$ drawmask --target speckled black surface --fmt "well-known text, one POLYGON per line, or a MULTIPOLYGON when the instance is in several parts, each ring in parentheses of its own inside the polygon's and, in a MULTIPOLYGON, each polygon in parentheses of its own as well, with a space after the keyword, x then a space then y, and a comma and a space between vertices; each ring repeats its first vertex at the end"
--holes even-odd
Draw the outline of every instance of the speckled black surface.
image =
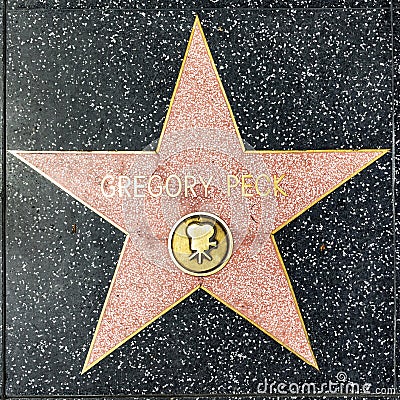
MULTIPOLYGON (((227 400, 236 400, 241 397, 236 396, 230 396, 216 397, 204 395, 202 396, 184 396, 176 398, 176 396, 170 400, 180 399, 178 400, 218 400, 222 399, 227 400)), ((139 396, 141 397, 124 396, 119 399, 130 400, 155 400, 161 398, 157 396, 139 396)), ((299 400, 310 400, 310 397, 303 397, 293 396, 287 397, 284 395, 273 397, 273 399, 286 400, 296 399, 299 400)), ((347 397, 335 397, 341 400, 345 399, 350 400, 371 400, 377 397, 363 397, 357 396, 352 397, 351 396, 347 397)), ((244 397, 247 400, 251 400, 262 399, 262 396, 248 396, 244 397)), ((78 397, 73 399, 75 400, 94 399, 89 397, 78 397)), ((50 400, 54 397, 39 397, 38 400, 50 400)), ((332 398, 332 397, 323 396, 323 397, 318 396, 319 400, 324 400, 332 398)), ((58 397, 58 400, 66 400, 70 399, 70 397, 58 397)), ((104 400, 109 399, 109 397, 98 397, 98 400, 104 400)), ((13 398, 16 400, 23 400, 27 399, 23 397, 13 398)), ((394 397, 385 397, 388 399, 394 397)), ((381 399, 385 399, 382 396, 381 399)))
MULTIPOLYGON (((390 147, 391 139, 390 113, 391 83, 390 42, 386 36, 390 33, 390 14, 388 10, 360 11, 333 11, 206 12, 200 17, 244 139, 256 148, 286 149, 363 148, 390 147)), ((192 12, 164 12, 156 14, 135 12, 47 12, 34 11, 26 13, 11 13, 9 37, 9 133, 9 147, 22 149, 141 149, 159 136, 193 21, 192 12)))
MULTIPOLYGON (((263 380, 287 383, 324 383, 337 380, 337 374, 343 371, 352 382, 371 384, 371 390, 394 387, 394 273, 393 264, 391 156, 390 152, 276 234, 321 371, 314 370, 204 292, 197 292, 132 339, 83 376, 79 375, 123 242, 123 234, 16 159, 8 158, 8 194, 6 390, 8 395, 97 395, 134 394, 255 393, 263 380)), ((212 52, 244 139, 258 149, 391 148, 392 66, 390 9, 366 10, 212 10, 199 13, 212 52)), ((110 150, 141 149, 158 138, 194 19, 191 11, 18 10, 8 13, 7 139, 9 149, 44 150, 110 150)))
MULTIPOLYGON (((399 127, 400 125, 400 114, 399 110, 400 104, 400 29, 400 10, 396 9, 393 14, 394 30, 394 82, 394 118, 396 141, 396 150, 397 148, 395 163, 395 174, 398 180, 400 172, 400 158, 398 150, 400 143, 399 127)), ((396 219, 397 223, 395 223, 396 231, 396 238, 400 237, 400 225, 399 221, 400 211, 400 205, 399 201, 400 195, 400 188, 399 184, 395 184, 395 203, 396 219)), ((399 297, 400 292, 398 284, 400 281, 400 269, 397 267, 397 300, 399 297)), ((397 381, 399 386, 400 371, 399 367, 400 357, 397 351, 397 381)), ((396 247, 396 259, 400 260, 400 246, 397 240, 396 247)), ((400 313, 398 310, 397 315, 397 326, 400 326, 400 313)), ((397 346, 400 346, 400 335, 397 335, 397 346)))
MULTIPOLYGON (((230 396, 217 396, 201 395, 199 396, 196 395, 192 396, 181 396, 170 399, 173 400, 177 399, 182 400, 218 400, 222 399, 227 400, 237 400, 239 397, 234 395, 230 396)), ((122 400, 155 400, 161 398, 158 396, 148 396, 128 396, 118 397, 122 400)), ((316 397, 299 397, 294 395, 288 396, 285 395, 277 396, 270 399, 289 400, 293 399, 302 400, 309 400, 316 397)), ((365 397, 355 396, 353 397, 349 396, 347 397, 336 397, 336 399, 345 400, 343 399, 352 400, 371 400, 377 397, 365 397)), ((257 400, 262 399, 267 397, 257 396, 252 396, 250 395, 245 397, 240 397, 246 399, 247 400, 257 400)), ((92 400, 96 397, 88 397, 75 397, 74 400, 81 400, 88 399, 92 400)), ((329 399, 333 397, 324 396, 322 397, 318 396, 318 399, 323 400, 329 399)), ((50 400, 55 397, 41 397, 40 400, 50 400)), ((102 400, 109 399, 113 397, 97 397, 97 399, 102 400)), ((70 397, 58 397, 59 400, 66 400, 70 399, 70 397)), ((26 399, 26 397, 19 397, 14 400, 21 400, 26 399)), ((387 399, 392 398, 388 396, 387 399)))
POLYGON ((9 0, 8 3, 11 9, 31 9, 35 8, 50 9, 91 9, 96 8, 111 9, 116 8, 146 10, 161 10, 170 9, 174 10, 181 9, 199 10, 204 9, 219 9, 230 8, 234 9, 287 8, 357 8, 367 8, 390 7, 390 0, 268 0, 205 0, 201 1, 189 0, 116 0, 9 0))

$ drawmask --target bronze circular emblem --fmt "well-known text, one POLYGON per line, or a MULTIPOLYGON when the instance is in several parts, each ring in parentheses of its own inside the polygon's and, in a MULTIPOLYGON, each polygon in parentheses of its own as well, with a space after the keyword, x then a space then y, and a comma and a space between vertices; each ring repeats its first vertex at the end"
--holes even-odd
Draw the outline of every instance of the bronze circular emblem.
POLYGON ((169 237, 169 251, 172 259, 179 268, 186 273, 196 276, 205 276, 213 274, 222 269, 227 263, 232 253, 233 243, 232 235, 226 223, 216 215, 204 212, 197 212, 185 216, 178 221, 171 230, 169 237))

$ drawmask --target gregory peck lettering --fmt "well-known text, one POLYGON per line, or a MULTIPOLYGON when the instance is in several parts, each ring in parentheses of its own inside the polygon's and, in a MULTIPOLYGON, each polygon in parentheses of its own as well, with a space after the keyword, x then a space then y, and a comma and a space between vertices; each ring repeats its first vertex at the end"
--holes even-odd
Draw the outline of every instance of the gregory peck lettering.
MULTIPOLYGON (((212 184, 214 177, 210 176, 206 178, 202 176, 184 175, 181 180, 181 176, 174 174, 168 175, 164 180, 160 175, 154 174, 150 176, 145 176, 135 175, 132 177, 124 175, 116 177, 112 175, 106 175, 101 181, 101 191, 104 197, 110 198, 115 196, 124 197, 145 197, 145 193, 152 197, 158 197, 164 194, 169 197, 177 197, 181 195, 185 197, 197 197, 195 188, 201 188, 201 197, 207 197, 211 196, 209 189, 212 184)), ((227 196, 231 196, 234 189, 239 190, 243 197, 259 196, 264 197, 272 194, 271 185, 273 185, 273 192, 276 197, 279 194, 287 196, 286 192, 282 188, 280 184, 285 175, 271 177, 266 173, 255 176, 248 174, 239 176, 235 175, 226 175, 224 191, 225 190, 227 196), (249 189, 253 188, 253 194, 249 189)))
POLYGON ((105 152, 55 151, 11 151, 14 155, 126 234, 126 238, 86 359, 82 359, 84 373, 133 336, 195 291, 204 290, 243 317, 312 367, 318 367, 296 297, 274 238, 277 231, 383 155, 387 150, 307 150, 283 151, 246 149, 239 132, 198 18, 196 18, 162 131, 155 151, 109 151, 105 152))

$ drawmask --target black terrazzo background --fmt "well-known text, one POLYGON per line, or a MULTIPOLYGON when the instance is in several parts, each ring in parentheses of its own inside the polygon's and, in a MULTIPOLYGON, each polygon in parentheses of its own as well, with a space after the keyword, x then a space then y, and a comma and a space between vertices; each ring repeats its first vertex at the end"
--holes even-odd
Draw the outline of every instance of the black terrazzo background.
POLYGON ((114 9, 126 9, 149 10, 154 11, 170 9, 176 10, 183 9, 199 11, 199 10, 222 9, 231 8, 240 11, 243 9, 253 9, 253 10, 277 8, 377 8, 390 7, 390 0, 302 0, 272 0, 268 1, 264 0, 217 0, 193 1, 177 0, 173 1, 157 0, 83 0, 9 0, 8 4, 11 9, 33 9, 37 8, 46 9, 93 9, 97 8, 114 9))
MULTIPOLYGON (((215 396, 203 395, 199 396, 196 395, 192 396, 181 396, 172 398, 173 400, 177 399, 182 400, 218 400, 222 398, 225 400, 236 400, 240 397, 232 395, 233 396, 225 396, 221 397, 215 396)), ((161 398, 158 396, 140 396, 135 397, 129 396, 121 396, 120 399, 127 400, 155 400, 161 398)), ((306 397, 290 396, 283 395, 279 396, 273 397, 273 399, 285 400, 295 399, 300 400, 309 400, 311 397, 306 397)), ((370 400, 377 397, 345 396, 347 397, 336 397, 336 399, 356 400, 370 400)), ((105 400, 111 397, 84 397, 78 397, 74 398, 75 400, 94 399, 105 400)), ((241 397, 248 400, 255 400, 263 397, 258 396, 253 396, 249 395, 251 396, 241 397)), ((37 399, 44 400, 50 400, 55 397, 40 397, 37 399)), ((71 397, 58 397, 58 400, 66 400, 71 399, 71 397)), ((333 397, 322 397, 318 396, 318 400, 325 400, 333 397)), ((21 400, 26 399, 26 397, 14 397, 15 400, 21 400)), ((388 399, 393 397, 389 395, 388 399)), ((384 397, 380 397, 381 399, 384 397)))
MULTIPOLYGON (((366 148, 391 147, 390 107, 391 89, 390 14, 388 10, 347 11, 244 11, 240 12, 217 10, 200 14, 206 34, 244 139, 256 148, 281 149, 366 148)), ((33 11, 25 13, 10 13, 9 46, 8 116, 9 148, 78 149, 139 149, 158 138, 193 22, 193 14, 189 12, 148 12, 94 11, 88 12, 33 11)))
MULTIPOLYGON (((394 47, 394 66, 393 70, 394 74, 394 117, 396 149, 399 149, 400 139, 399 135, 400 117, 400 112, 399 108, 400 104, 400 63, 399 65, 400 57, 400 10, 395 8, 393 17, 394 27, 393 31, 394 47)), ((398 184, 395 184, 394 188, 395 194, 395 213, 397 221, 395 225, 396 238, 398 238, 400 234, 400 225, 398 221, 398 218, 400 214, 400 205, 399 201, 400 195, 400 188, 398 184)), ((400 171, 399 169, 400 161, 400 157, 397 150, 395 161, 395 175, 398 179, 400 171)), ((399 297, 400 291, 398 286, 400 281, 400 270, 397 266, 397 300, 399 297)), ((396 244, 396 257, 398 261, 400 258, 400 246, 398 242, 396 244)), ((400 371, 399 367, 400 357, 397 352, 397 377, 400 377, 400 371)), ((397 309, 397 327, 400 323, 400 313, 397 309)), ((397 346, 400 346, 400 335, 397 335, 397 346)))
MULTIPOLYGON (((1 193, 0 205, 1 207, 1 217, 5 219, 5 214, 3 211, 3 206, 5 206, 5 200, 6 194, 3 185, 5 182, 3 175, 5 171, 4 165, 3 158, 2 159, 0 179, 0 184, 2 188, 1 193)), ((2 18, 0 22, 1 40, 1 50, 0 61, 2 66, 4 66, 3 51, 3 31, 4 23, 2 18)), ((2 219, 2 229, 0 235, 0 239, 2 244, 3 244, 0 248, 0 259, 4 258, 3 257, 3 248, 5 248, 4 231, 4 227, 5 225, 2 219)), ((1 110, 3 111, 4 107, 3 96, 4 98, 4 80, 0 78, 0 100, 1 110)), ((1 133, 0 135, 1 139, 5 138, 3 126, 4 122, 3 113, 2 111, 0 114, 1 133)), ((3 299, 4 292, 2 283, 1 287, 0 292, 1 299, 3 299)), ((2 371, 4 371, 3 358, 0 361, 0 367, 2 371)), ((2 151, 2 154, 4 154, 3 149, 3 140, 0 140, 0 147, 2 151)), ((3 333, 3 320, 1 317, 0 328, 3 333)), ((3 300, 0 303, 0 309, 3 315, 3 300)), ((0 342, 3 350, 3 334, 2 332, 0 342)), ((0 383, 3 387, 3 376, 0 376, 0 383)), ((2 262, 2 268, 1 270, 3 275, 3 264, 2 262)), ((4 280, 2 275, 2 281, 4 280)), ((2 354, 4 353, 2 349, 2 354)))
MULTIPOLYGON (((395 387, 394 286, 392 196, 392 154, 386 155, 290 224, 276 236, 304 318, 321 371, 317 372, 204 292, 198 292, 166 314, 83 376, 79 375, 123 242, 123 234, 19 161, 8 156, 7 195, 7 278, 6 395, 25 396, 135 395, 236 394, 253 394, 264 380, 288 383, 327 383, 343 371, 352 382, 371 384, 371 391, 395 387)), ((155 3, 69 2, 65 3, 10 1, 7 16, 7 137, 9 149, 44 150, 110 150, 141 149, 159 136, 195 14, 190 10, 154 11, 155 3), (98 6, 146 8, 150 10, 87 10, 98 6)), ((229 10, 221 9, 199 11, 205 33, 244 139, 258 149, 390 148, 392 144, 392 84, 391 11, 387 2, 366 0, 323 3, 333 7, 358 7, 374 9, 229 10)), ((323 4, 313 2, 229 3, 231 7, 311 7, 323 4)), ((193 4, 156 2, 157 7, 193 8, 193 4)), ((222 2, 211 3, 213 8, 223 7, 222 2)))

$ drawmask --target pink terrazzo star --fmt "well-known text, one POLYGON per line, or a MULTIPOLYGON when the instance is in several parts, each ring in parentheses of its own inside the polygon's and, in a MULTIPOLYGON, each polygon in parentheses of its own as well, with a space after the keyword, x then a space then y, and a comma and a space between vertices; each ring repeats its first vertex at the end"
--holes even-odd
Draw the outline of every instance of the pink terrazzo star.
MULTIPOLYGON (((125 233, 127 237, 83 369, 84 373, 161 315, 199 288, 203 289, 221 301, 310 365, 318 368, 292 288, 273 236, 278 230, 384 154, 386 150, 266 151, 245 150, 206 42, 198 19, 196 19, 157 150, 144 152, 37 152, 13 151, 13 154, 125 233), (168 253, 168 236, 173 225, 186 214, 200 211, 214 213, 224 220, 231 230, 234 244, 233 253, 227 265, 214 275, 199 277, 186 274, 175 266, 168 253), (207 194, 199 180, 191 189, 172 196, 164 192, 158 196, 152 196, 148 191, 158 192, 157 181, 164 185, 170 175, 176 175, 182 184, 186 176, 201 176, 206 180, 213 177, 207 194), (233 188, 229 197, 224 187, 227 175, 252 175, 246 180, 248 188, 233 188), (271 195, 262 196, 254 189, 255 177, 260 175, 272 177, 263 189, 265 194, 269 186, 271 195), (156 174, 159 178, 147 186, 145 179, 156 174), (129 186, 126 176, 134 180, 137 176, 137 187, 129 186)), ((178 181, 175 177, 171 192, 178 193, 178 181)))

